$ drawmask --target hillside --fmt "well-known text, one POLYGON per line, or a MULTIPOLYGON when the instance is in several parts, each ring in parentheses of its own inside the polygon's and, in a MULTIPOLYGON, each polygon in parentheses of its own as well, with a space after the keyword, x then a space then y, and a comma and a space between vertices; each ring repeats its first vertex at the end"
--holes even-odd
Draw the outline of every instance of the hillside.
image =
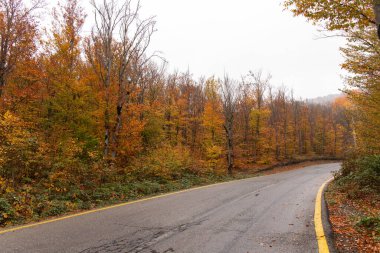
POLYGON ((309 103, 314 104, 328 104, 333 102, 338 98, 343 97, 346 95, 342 93, 338 93, 340 94, 332 94, 324 96, 309 99, 305 100, 309 103))

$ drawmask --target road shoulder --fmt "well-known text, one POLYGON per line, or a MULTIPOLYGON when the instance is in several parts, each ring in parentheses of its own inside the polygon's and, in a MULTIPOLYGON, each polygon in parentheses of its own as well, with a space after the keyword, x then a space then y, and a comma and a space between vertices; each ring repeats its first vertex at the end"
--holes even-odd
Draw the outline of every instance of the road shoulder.
POLYGON ((343 253, 364 252, 372 253, 375 252, 380 252, 380 231, 377 231, 371 228, 371 217, 380 217, 380 209, 379 203, 374 203, 370 201, 371 198, 364 196, 360 198, 349 198, 346 193, 341 192, 336 182, 334 180, 327 188, 325 195, 327 208, 329 215, 329 221, 331 224, 334 242, 337 252, 343 253))

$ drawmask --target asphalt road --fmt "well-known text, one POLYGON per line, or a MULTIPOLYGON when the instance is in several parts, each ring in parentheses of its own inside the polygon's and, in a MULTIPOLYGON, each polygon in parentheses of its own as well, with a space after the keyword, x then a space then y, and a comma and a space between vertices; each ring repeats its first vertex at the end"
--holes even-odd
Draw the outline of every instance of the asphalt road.
POLYGON ((153 253, 176 252, 203 253, 251 253, 282 252, 297 253, 318 252, 313 222, 315 199, 318 189, 322 183, 331 177, 331 171, 339 170, 339 163, 314 166, 272 175, 243 180, 177 194, 63 220, 11 232, 0 235, 0 253, 23 252, 29 253, 40 252, 52 253, 59 252, 105 253, 103 252, 153 253))

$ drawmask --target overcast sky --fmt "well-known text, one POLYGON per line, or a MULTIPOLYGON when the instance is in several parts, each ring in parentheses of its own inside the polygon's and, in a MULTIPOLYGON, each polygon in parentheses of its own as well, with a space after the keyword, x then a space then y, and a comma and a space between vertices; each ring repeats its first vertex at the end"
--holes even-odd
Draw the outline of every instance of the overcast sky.
MULTIPOLYGON (((343 81, 341 77, 343 73, 339 65, 344 61, 338 49, 344 45, 344 40, 336 38, 317 39, 320 35, 316 28, 300 17, 295 18, 289 11, 284 11, 280 0, 141 0, 142 8, 141 17, 156 16, 158 30, 152 39, 151 50, 160 50, 169 64, 169 70, 187 71, 189 69, 195 78, 202 76, 208 77, 214 75, 221 77, 226 73, 237 79, 251 70, 261 70, 272 73, 273 79, 273 85, 278 86, 283 84, 294 91, 297 97, 310 98, 339 92, 338 89, 343 87, 343 81)), ((87 0, 82 0, 81 4, 88 13, 93 12, 87 0)), ((85 29, 89 29, 93 21, 90 14, 85 29)))

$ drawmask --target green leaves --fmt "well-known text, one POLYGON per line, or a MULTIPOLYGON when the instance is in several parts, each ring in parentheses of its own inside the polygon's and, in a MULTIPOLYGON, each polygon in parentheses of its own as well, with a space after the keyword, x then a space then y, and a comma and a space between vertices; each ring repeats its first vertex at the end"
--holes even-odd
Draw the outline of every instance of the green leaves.
POLYGON ((11 220, 14 213, 14 211, 12 207, 5 198, 0 198, 0 226, 5 225, 7 221, 11 220))

